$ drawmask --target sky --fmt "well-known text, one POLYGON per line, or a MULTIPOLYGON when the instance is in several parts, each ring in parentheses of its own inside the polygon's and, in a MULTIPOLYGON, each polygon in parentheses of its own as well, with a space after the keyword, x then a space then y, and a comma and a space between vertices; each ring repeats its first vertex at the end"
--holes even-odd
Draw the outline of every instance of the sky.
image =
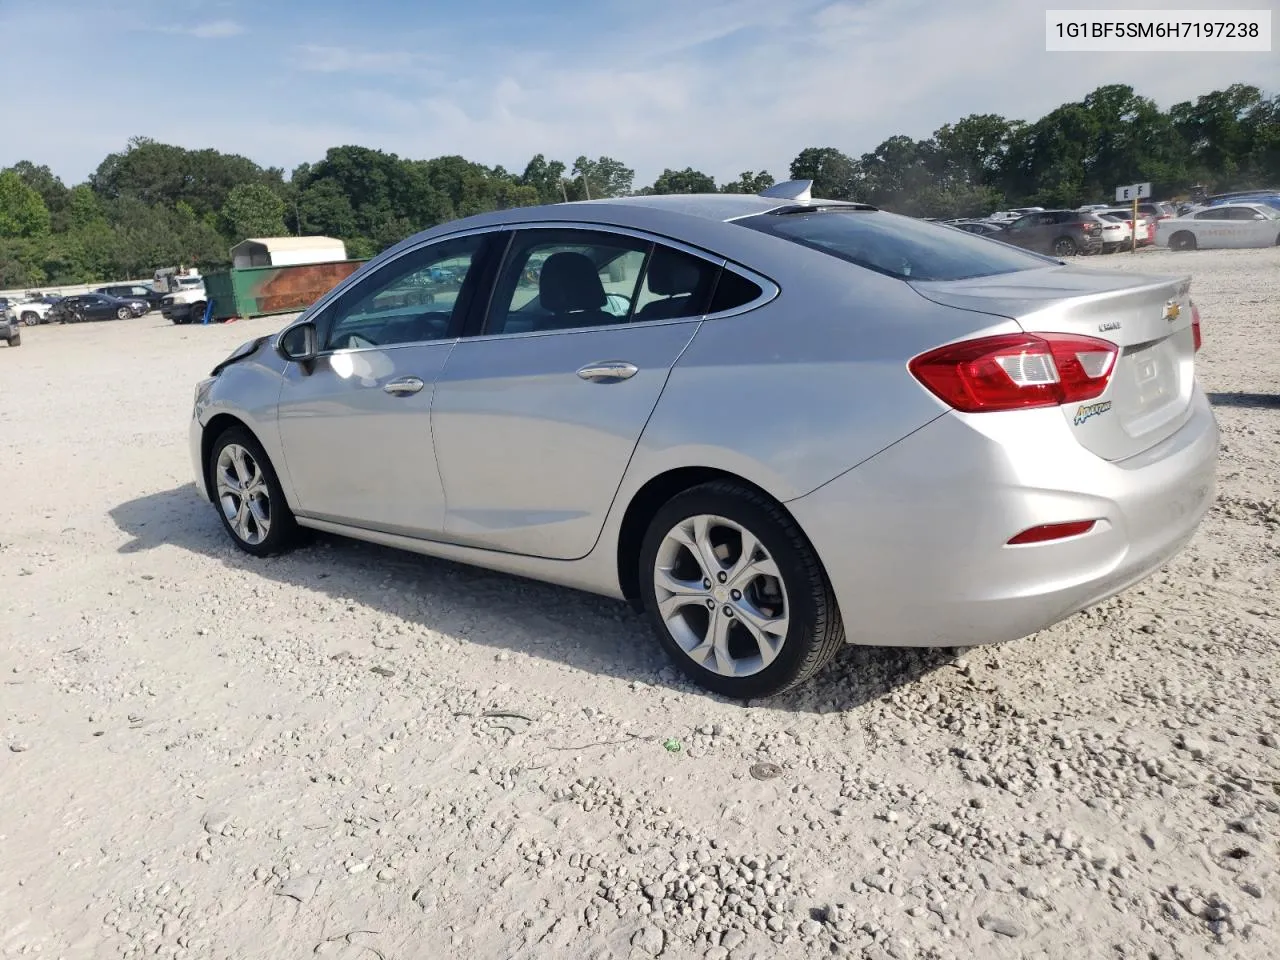
MULTIPOLYGON (((762 168, 783 180, 794 155, 807 146, 833 146, 856 157, 894 134, 926 137, 943 124, 977 112, 1031 120, 1106 83, 1128 83, 1163 107, 1239 81, 1280 92, 1280 53, 1046 53, 1044 5, 1026 0, 480 0, 444 3, 410 0, 0 0, 0 167, 25 159, 48 166, 69 184, 85 180, 107 153, 122 150, 135 135, 192 148, 212 147, 288 171, 338 145, 357 144, 419 159, 451 154, 518 172, 536 152, 571 164, 578 155, 615 157, 635 169, 637 186, 649 183, 666 167, 701 169, 723 182, 762 168)), ((1196 9, 1276 8, 1280 0, 1194 0, 1196 9)), ((1126 8, 1161 6, 1128 0, 1126 8)))

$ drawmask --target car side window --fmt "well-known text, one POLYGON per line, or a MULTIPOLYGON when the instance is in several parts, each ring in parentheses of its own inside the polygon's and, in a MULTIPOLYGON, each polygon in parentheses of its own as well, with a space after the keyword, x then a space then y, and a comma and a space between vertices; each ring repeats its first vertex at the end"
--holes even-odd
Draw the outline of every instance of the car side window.
POLYGON ((703 316, 708 312, 721 266, 691 254, 655 243, 648 262, 637 298, 633 318, 635 322, 703 316))
POLYGON ((739 308, 748 304, 762 296, 764 291, 754 282, 726 267, 721 273, 717 282, 709 312, 715 314, 739 308))
POLYGON ((466 308, 466 280, 479 270, 480 255, 486 244, 485 235, 471 235, 426 245, 391 261, 341 296, 328 308, 319 324, 324 331, 322 350, 358 349, 446 339, 458 335, 466 308))
POLYGON ((1220 209, 1209 209, 1196 214, 1194 219, 1201 220, 1222 220, 1228 218, 1228 211, 1220 209))
POLYGON ((614 325, 632 321, 645 269, 654 244, 634 237, 602 231, 563 229, 527 229, 515 235, 497 282, 483 332, 487 334, 537 332, 614 325))

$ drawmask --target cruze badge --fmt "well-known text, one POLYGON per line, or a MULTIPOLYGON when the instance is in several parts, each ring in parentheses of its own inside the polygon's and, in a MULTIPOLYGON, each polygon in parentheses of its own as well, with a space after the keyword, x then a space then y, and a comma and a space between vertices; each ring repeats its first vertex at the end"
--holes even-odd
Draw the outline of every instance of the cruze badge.
POLYGON ((1164 317, 1167 321, 1172 322, 1180 316, 1180 307, 1177 302, 1171 300, 1165 305, 1164 312, 1164 317))
POLYGON ((1111 321, 1100 324, 1098 328, 1099 332, 1106 332, 1112 330, 1119 329, 1121 325, 1120 321, 1111 321))

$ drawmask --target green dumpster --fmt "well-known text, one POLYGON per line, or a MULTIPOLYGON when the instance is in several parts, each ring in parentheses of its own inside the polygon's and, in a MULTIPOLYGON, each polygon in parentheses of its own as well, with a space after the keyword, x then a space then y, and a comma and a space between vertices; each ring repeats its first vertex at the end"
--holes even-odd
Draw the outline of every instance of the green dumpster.
POLYGON ((221 320, 299 312, 312 304, 365 263, 366 259, 357 259, 292 265, 255 267, 227 270, 206 274, 204 280, 207 297, 212 303, 212 319, 221 320))

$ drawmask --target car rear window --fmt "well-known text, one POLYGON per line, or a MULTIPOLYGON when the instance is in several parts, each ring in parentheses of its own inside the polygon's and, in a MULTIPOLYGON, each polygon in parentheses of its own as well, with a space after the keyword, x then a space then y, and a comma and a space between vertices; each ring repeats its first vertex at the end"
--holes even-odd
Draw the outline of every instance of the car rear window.
POLYGON ((995 275, 1045 267, 1055 261, 967 231, 882 211, 844 208, 818 208, 768 213, 740 219, 732 222, 814 249, 861 266, 903 280, 945 281, 995 275))

